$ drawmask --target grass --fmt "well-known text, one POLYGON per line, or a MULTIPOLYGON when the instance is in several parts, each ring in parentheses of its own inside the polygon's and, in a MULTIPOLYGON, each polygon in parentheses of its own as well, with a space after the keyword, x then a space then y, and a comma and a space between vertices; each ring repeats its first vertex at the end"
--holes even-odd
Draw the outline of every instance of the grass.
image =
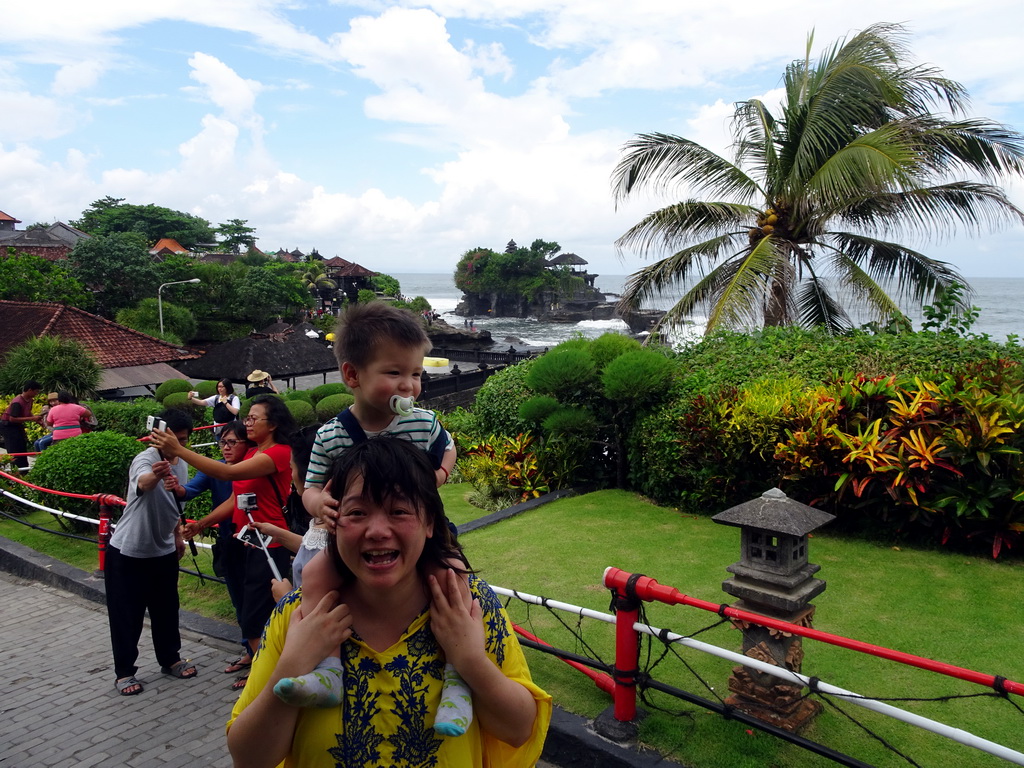
MULTIPOLYGON (((1018 612, 1024 567, 1019 560, 1001 562, 938 551, 897 549, 870 542, 830 537, 825 527, 810 542, 810 560, 821 565, 819 575, 829 586, 816 600, 815 628, 1020 681, 1024 679, 1024 625, 1018 612)), ((607 612, 610 594, 599 585, 606 565, 642 572, 685 593, 713 602, 733 602, 721 589, 726 567, 739 558, 739 531, 651 504, 631 493, 606 491, 554 502, 504 522, 460 537, 472 564, 492 583, 607 612)), ((827 761, 767 735, 662 694, 653 694, 649 717, 641 723, 641 739, 676 760, 702 768, 833 765, 827 761)), ((872 697, 932 697, 983 692, 980 687, 806 640, 803 673, 872 697)), ((934 702, 893 702, 898 706, 1020 750, 1024 749, 1024 716, 1005 701, 987 698, 934 702)), ((843 702, 838 705, 923 766, 994 767, 1004 761, 843 702)), ((527 651, 534 677, 566 709, 593 718, 611 703, 586 677, 548 655, 527 651)), ((803 735, 877 766, 908 765, 828 706, 803 735)), ((679 647, 678 652, 694 673, 672 654, 653 670, 655 679, 712 699, 701 678, 726 697, 731 663, 679 647)), ((95 547, 34 532, 8 521, 1 521, 0 533, 85 569, 96 568, 95 547)), ((547 610, 513 601, 508 608, 514 620, 560 648, 590 654, 547 610)), ((182 576, 182 606, 230 621, 231 610, 221 587, 182 576)), ((648 605, 649 623, 691 635, 717 621, 717 616, 694 608, 648 605)), ((613 631, 611 625, 559 614, 606 663, 613 660, 613 631)), ((443 488, 448 513, 457 524, 481 515, 465 501, 466 485, 443 488)), ((702 633, 698 639, 732 650, 740 648, 740 633, 726 625, 702 633)), ((661 653, 660 644, 651 651, 655 660, 661 653)))

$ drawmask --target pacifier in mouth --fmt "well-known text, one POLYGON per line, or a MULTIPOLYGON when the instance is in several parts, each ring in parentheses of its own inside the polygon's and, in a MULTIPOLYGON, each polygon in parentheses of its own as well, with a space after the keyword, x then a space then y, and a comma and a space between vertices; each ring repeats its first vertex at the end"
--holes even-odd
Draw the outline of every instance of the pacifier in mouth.
POLYGON ((414 408, 414 398, 410 397, 404 397, 397 395, 393 395, 390 400, 390 406, 392 411, 397 414, 403 416, 411 414, 414 408))

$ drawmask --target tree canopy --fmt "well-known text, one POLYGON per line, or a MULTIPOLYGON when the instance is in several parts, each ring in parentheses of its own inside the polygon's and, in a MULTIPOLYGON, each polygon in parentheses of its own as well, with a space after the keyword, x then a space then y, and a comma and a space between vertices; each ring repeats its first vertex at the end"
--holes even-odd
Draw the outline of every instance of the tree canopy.
POLYGON ((210 222, 197 216, 152 204, 143 205, 125 204, 124 199, 107 196, 92 203, 79 220, 71 221, 71 225, 94 236, 133 232, 141 234, 151 248, 160 238, 172 238, 189 250, 201 243, 214 243, 215 234, 210 222))
POLYGON ((735 104, 733 162, 686 138, 660 133, 641 134, 628 142, 612 177, 614 195, 620 203, 642 188, 668 194, 682 187, 711 199, 689 198, 650 213, 619 238, 616 245, 646 254, 667 250, 671 254, 631 275, 620 302, 631 310, 665 289, 686 287, 684 295, 662 320, 663 324, 679 324, 699 306, 708 306, 708 328, 753 325, 822 325, 834 333, 851 327, 844 300, 869 307, 876 319, 885 322, 899 312, 900 302, 919 304, 938 297, 960 277, 952 266, 887 238, 900 231, 926 236, 945 236, 958 227, 972 232, 1024 221, 1024 215, 992 181, 1024 170, 1024 135, 984 118, 966 118, 968 99, 965 89, 930 66, 909 64, 904 30, 899 25, 877 24, 828 48, 816 62, 811 59, 812 35, 805 56, 786 67, 782 108, 776 113, 757 98, 735 104))
POLYGON ((116 232, 97 236, 79 241, 69 256, 73 276, 93 292, 97 310, 100 314, 112 318, 117 311, 134 305, 144 297, 155 296, 160 281, 158 271, 148 251, 148 244, 143 235, 136 232, 116 232))
POLYGON ((78 280, 73 277, 65 263, 51 262, 41 257, 18 251, 14 248, 1 249, 6 254, 0 257, 0 299, 39 302, 44 301, 68 304, 88 310, 93 307, 93 297, 78 280))
POLYGON ((502 252, 480 247, 472 249, 463 254, 456 266, 454 279, 456 287, 466 293, 480 294, 497 293, 522 296, 531 300, 537 297, 542 290, 554 288, 565 277, 564 270, 546 269, 547 260, 562 250, 558 243, 536 239, 529 248, 517 246, 512 240, 502 252))

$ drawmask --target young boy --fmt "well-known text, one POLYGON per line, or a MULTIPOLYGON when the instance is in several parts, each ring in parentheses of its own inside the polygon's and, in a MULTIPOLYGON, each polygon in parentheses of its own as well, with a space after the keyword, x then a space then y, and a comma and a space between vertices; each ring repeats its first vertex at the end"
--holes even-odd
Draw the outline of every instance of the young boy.
MULTIPOLYGON (((432 346, 420 322, 412 313, 376 301, 351 306, 339 320, 334 349, 344 382, 354 394, 354 404, 318 430, 310 458, 303 497, 304 506, 315 518, 336 517, 337 502, 325 486, 332 460, 357 443, 383 434, 408 440, 432 457, 438 487, 446 481, 457 459, 453 441, 433 411, 412 407, 420 393, 423 359, 432 346)), ((311 673, 300 678, 286 678, 275 685, 275 693, 286 702, 297 705, 330 707, 339 705, 342 691, 340 652, 327 658, 311 673)), ((435 729, 446 735, 461 735, 472 716, 470 694, 453 669, 446 668, 444 689, 435 729)), ((318 554, 303 569, 303 605, 316 606, 326 593, 341 587, 341 578, 326 554, 318 554)))

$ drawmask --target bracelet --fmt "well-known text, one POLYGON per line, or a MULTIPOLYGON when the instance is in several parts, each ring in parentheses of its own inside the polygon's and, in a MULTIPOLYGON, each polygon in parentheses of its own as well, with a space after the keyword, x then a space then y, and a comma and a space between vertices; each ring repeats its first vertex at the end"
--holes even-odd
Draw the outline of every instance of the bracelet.
POLYGON ((445 473, 445 481, 446 483, 450 476, 450 472, 445 467, 441 466, 439 469, 445 473))

